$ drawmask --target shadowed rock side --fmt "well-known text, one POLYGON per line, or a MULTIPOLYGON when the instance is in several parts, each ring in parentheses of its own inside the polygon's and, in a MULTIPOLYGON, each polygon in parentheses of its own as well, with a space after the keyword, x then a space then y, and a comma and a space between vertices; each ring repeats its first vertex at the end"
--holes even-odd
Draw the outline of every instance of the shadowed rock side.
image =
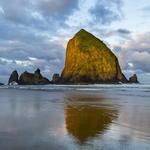
POLYGON ((86 31, 82 29, 70 40, 67 47, 66 58, 65 66, 63 71, 61 75, 61 81, 65 83, 114 83, 121 82, 126 83, 127 81, 126 77, 123 74, 119 65, 118 59, 117 58, 105 44, 94 36, 86 31))
MULTIPOLYGON (((78 140, 81 144, 86 142, 89 138, 93 138, 97 136, 98 135, 103 134, 107 128, 117 116, 117 110, 113 109, 109 109, 104 107, 99 107, 87 105, 84 105, 74 104, 74 102, 70 102, 73 104, 69 105, 68 103, 65 109, 65 118, 66 128, 69 134, 70 134, 78 140)), ((69 99, 74 99, 72 100, 78 102, 82 102, 83 103, 86 99, 86 98, 76 96, 78 97, 69 97, 69 99)), ((95 98, 87 98, 88 101, 92 101, 91 102, 95 100, 95 98)), ((101 99, 100 99, 98 100, 103 100, 101 99)))
POLYGON ((41 75, 40 70, 41 69, 37 69, 34 74, 30 73, 26 71, 23 73, 21 75, 19 79, 19 84, 24 85, 37 85, 50 84, 50 81, 46 78, 41 75))
POLYGON ((17 83, 20 81, 18 80, 19 76, 18 73, 15 69, 11 74, 9 79, 8 84, 12 84, 14 83, 12 82, 17 83))

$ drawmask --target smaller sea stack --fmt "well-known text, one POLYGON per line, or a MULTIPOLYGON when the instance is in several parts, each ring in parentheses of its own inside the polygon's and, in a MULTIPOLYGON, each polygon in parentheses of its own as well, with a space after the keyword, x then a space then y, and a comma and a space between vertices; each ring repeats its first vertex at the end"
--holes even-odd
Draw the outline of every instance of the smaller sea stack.
POLYGON ((19 80, 18 81, 19 76, 17 71, 15 70, 11 73, 8 83, 10 85, 15 83, 18 84, 19 80))
POLYGON ((41 75, 40 70, 41 69, 37 69, 34 73, 30 73, 26 71, 23 73, 21 75, 19 79, 19 84, 24 85, 39 85, 50 84, 50 81, 46 78, 41 75))
POLYGON ((135 74, 129 78, 129 83, 139 83, 138 79, 136 74, 135 74))
POLYGON ((50 84, 51 82, 46 78, 41 75, 40 69, 37 69, 34 73, 30 73, 26 71, 20 75, 20 78, 17 71, 16 70, 11 73, 8 83, 10 85, 17 85, 15 84, 24 85, 39 85, 50 84))

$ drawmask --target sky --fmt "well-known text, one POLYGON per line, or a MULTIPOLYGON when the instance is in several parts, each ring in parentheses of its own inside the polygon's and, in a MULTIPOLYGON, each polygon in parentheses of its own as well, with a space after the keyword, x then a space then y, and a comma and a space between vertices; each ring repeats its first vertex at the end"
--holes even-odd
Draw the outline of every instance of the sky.
POLYGON ((131 76, 133 73, 137 73, 142 82, 150 81, 150 4, 150 0, 76 0, 14 0, 10 2, 9 0, 0 0, 0 82, 7 82, 9 76, 13 70, 17 70, 19 74, 25 71, 34 72, 35 68, 40 68, 43 75, 51 79, 53 73, 61 73, 64 65, 66 48, 68 40, 73 37, 76 32, 83 28, 90 32, 105 42, 118 57, 122 70, 127 77, 131 76))

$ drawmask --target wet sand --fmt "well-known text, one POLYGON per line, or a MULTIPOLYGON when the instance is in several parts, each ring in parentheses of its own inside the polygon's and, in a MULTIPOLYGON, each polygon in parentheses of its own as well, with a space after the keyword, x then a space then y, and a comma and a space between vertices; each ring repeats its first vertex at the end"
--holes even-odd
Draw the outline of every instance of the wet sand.
POLYGON ((144 86, 140 85, 132 86, 112 86, 101 86, 66 86, 62 87, 57 86, 35 87, 20 87, 16 89, 12 88, 0 88, 0 150, 78 150, 146 150, 150 149, 150 86, 144 86))

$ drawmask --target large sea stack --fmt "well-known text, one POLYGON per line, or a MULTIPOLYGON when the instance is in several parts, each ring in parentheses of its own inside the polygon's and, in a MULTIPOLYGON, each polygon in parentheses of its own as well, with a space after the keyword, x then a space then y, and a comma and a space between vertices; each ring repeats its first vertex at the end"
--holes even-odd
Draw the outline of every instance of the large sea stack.
POLYGON ((127 81, 126 77, 124 76, 122 72, 117 58, 114 54, 102 41, 83 29, 81 29, 69 42, 67 46, 66 59, 65 66, 63 71, 61 75, 61 81, 64 83, 82 84, 83 83, 120 83, 118 82, 126 83, 127 81))

